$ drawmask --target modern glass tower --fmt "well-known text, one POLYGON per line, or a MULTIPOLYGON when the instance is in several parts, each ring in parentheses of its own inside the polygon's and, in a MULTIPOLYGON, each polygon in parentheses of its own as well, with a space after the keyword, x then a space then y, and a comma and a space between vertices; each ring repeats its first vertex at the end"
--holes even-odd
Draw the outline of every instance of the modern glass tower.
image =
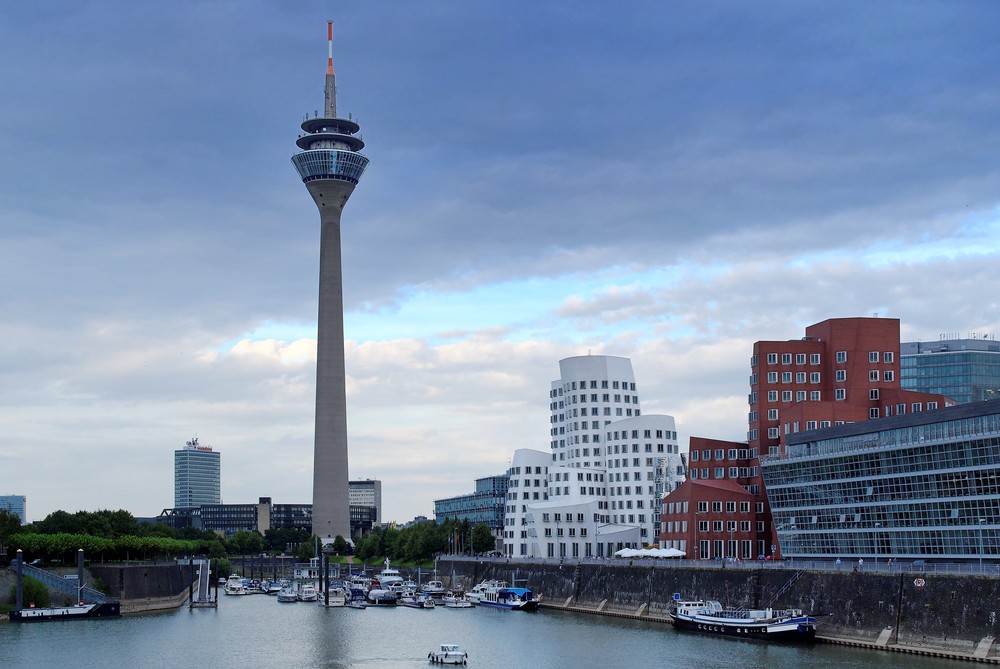
POLYGON ((174 508, 189 509, 207 505, 221 503, 220 475, 221 471, 221 454, 208 446, 200 445, 197 436, 186 443, 185 448, 174 451, 175 469, 175 491, 174 508))
POLYGON ((335 78, 332 60, 332 22, 328 22, 328 64, 323 115, 304 120, 296 143, 301 151, 292 157, 292 162, 319 210, 321 231, 317 351, 313 499, 313 532, 324 544, 332 542, 338 534, 350 540, 347 436, 341 246, 341 216, 343 208, 370 161, 360 151, 365 145, 359 136, 360 126, 352 120, 337 117, 335 78))

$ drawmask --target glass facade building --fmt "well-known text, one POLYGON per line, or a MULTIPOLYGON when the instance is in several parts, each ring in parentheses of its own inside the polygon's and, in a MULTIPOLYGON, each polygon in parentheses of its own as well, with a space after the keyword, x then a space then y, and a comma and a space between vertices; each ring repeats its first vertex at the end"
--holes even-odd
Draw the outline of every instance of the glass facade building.
POLYGON ((966 339, 944 339, 934 342, 912 342, 902 343, 900 348, 901 384, 902 389, 946 395, 961 403, 975 402, 1000 398, 1000 342, 988 338, 966 339))
POLYGON ((1000 554, 1000 399, 914 413, 789 435, 785 454, 763 458, 761 464, 771 510, 784 557, 878 559, 897 558, 928 558, 951 561, 995 560, 1000 554))
POLYGON ((474 525, 482 523, 498 534, 503 530, 505 503, 508 487, 509 476, 505 474, 476 479, 476 491, 470 494, 443 499, 435 500, 435 521, 439 523, 445 520, 465 520, 474 525))
POLYGON ((4 495, 0 497, 0 509, 5 510, 19 517, 22 525, 27 524, 26 511, 26 496, 20 495, 4 495))
POLYGON ((186 443, 185 447, 174 452, 175 475, 174 480, 174 508, 192 508, 221 503, 221 454, 208 446, 200 445, 197 437, 186 443))

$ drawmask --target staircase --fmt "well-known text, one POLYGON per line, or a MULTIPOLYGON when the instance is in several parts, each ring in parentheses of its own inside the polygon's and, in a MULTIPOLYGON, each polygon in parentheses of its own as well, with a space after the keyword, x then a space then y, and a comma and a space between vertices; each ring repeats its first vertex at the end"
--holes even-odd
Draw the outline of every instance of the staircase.
POLYGON ((765 607, 767 608, 771 608, 775 602, 785 593, 800 579, 804 572, 801 570, 796 572, 792 576, 771 598, 767 603, 765 607))
MULTIPOLYGON (((92 588, 85 586, 80 588, 76 578, 68 579, 31 565, 23 564, 23 571, 24 575, 30 576, 40 581, 52 589, 69 594, 81 601, 89 603, 104 603, 108 600, 104 594, 92 588)), ((16 567, 12 566, 7 569, 16 572, 16 567)))

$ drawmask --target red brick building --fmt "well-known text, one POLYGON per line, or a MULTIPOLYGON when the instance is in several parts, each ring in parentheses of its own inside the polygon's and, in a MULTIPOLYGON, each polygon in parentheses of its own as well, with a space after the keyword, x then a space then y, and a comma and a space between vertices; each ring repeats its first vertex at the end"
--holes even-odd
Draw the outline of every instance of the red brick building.
MULTIPOLYGON (((803 338, 785 341, 759 341, 754 344, 751 360, 747 442, 724 442, 691 436, 688 465, 688 480, 664 499, 661 545, 685 550, 689 557, 711 558, 730 557, 746 558, 772 554, 776 542, 759 467, 759 456, 778 456, 783 450, 785 436, 803 431, 953 405, 954 401, 944 396, 906 391, 900 389, 899 319, 882 318, 843 318, 827 320, 807 327, 803 338), (737 532, 729 539, 730 519, 723 517, 723 532, 716 532, 715 518, 710 519, 708 535, 695 537, 697 508, 727 506, 731 500, 716 483, 722 480, 742 488, 753 497, 754 517, 746 534, 737 532)), ((734 518, 738 528, 746 527, 742 518, 734 518)))

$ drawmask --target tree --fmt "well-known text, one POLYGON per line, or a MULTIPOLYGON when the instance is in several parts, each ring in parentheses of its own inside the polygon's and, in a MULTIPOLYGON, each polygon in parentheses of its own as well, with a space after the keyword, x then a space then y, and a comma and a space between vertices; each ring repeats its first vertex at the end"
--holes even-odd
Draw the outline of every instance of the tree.
POLYGON ((0 509, 0 547, 9 546, 11 538, 22 530, 19 516, 4 509, 0 509))
MULTIPOLYGON (((23 576, 22 587, 23 604, 27 609, 32 603, 36 607, 40 608, 49 606, 51 602, 50 594, 46 586, 40 581, 30 576, 23 576)), ((16 602, 16 585, 11 587, 10 598, 11 602, 16 602)))
POLYGON ((496 541, 492 531, 486 524, 480 523, 471 530, 471 539, 472 549, 474 553, 484 553, 495 550, 496 546, 496 541))
POLYGON ((337 555, 346 555, 350 553, 350 546, 341 534, 335 537, 332 548, 337 555))

